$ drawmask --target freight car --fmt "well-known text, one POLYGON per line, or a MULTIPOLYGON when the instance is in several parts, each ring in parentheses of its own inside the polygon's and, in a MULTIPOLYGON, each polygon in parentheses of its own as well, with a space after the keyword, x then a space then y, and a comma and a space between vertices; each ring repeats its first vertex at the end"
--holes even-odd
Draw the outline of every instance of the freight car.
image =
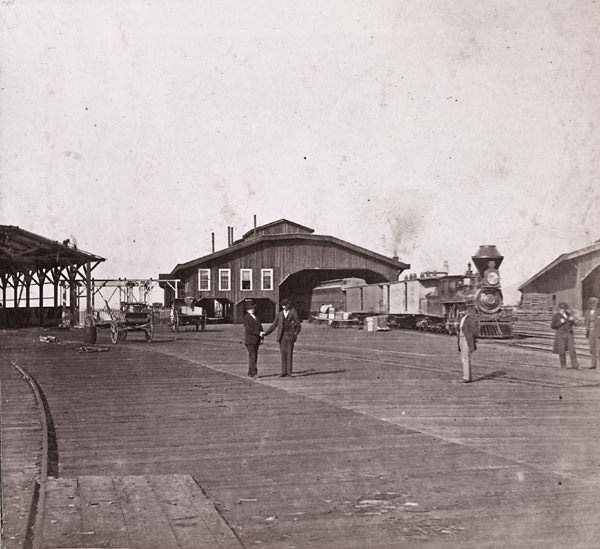
POLYGON ((324 304, 323 298, 335 309, 351 313, 352 317, 360 319, 373 315, 388 315, 389 325, 438 332, 455 333, 460 313, 471 304, 477 310, 480 323, 480 337, 510 337, 512 333, 511 317, 504 310, 498 268, 503 259, 494 246, 481 246, 472 259, 478 272, 474 274, 469 263, 466 273, 459 276, 436 271, 423 273, 419 276, 413 274, 399 281, 371 284, 358 284, 355 279, 343 279, 324 283, 313 291, 312 311, 315 306, 324 304))

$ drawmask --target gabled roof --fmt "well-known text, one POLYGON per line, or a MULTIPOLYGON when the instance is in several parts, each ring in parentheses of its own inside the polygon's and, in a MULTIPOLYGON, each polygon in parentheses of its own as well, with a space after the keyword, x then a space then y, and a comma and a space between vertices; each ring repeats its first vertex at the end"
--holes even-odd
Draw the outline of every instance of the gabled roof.
POLYGON ((600 241, 598 241, 593 244, 584 248, 572 252, 566 253, 561 255, 517 288, 520 292, 527 286, 553 269, 560 264, 567 261, 571 261, 585 255, 599 251, 600 251, 600 241))
POLYGON ((332 236, 308 234, 306 233, 288 233, 282 234, 260 235, 253 239, 237 241, 232 246, 216 252, 182 264, 178 264, 171 272, 170 275, 175 275, 178 271, 201 266, 213 260, 222 258, 241 251, 264 242, 274 242, 290 240, 324 242, 328 242, 332 243, 356 253, 367 256, 374 260, 398 269, 409 269, 410 265, 350 243, 332 236))
POLYGON ((71 265, 82 265, 89 262, 96 263, 103 262, 104 258, 89 253, 63 243, 60 243, 22 229, 17 226, 5 225, 0 225, 0 275, 39 270, 46 270, 56 267, 65 267, 71 265))
POLYGON ((274 226, 280 225, 287 224, 294 226, 301 230, 300 232, 307 233, 314 233, 314 229, 305 226, 295 222, 283 218, 278 220, 259 226, 248 231, 242 236, 241 240, 245 239, 250 236, 254 234, 255 230, 257 232, 263 231, 274 226))

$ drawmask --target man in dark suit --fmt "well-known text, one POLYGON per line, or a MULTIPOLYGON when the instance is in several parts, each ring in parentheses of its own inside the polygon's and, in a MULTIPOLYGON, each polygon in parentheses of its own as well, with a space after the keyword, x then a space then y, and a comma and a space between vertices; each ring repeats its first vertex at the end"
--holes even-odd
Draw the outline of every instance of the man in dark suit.
POLYGON ((571 366, 574 370, 578 368, 578 362, 574 345, 573 327, 575 320, 570 311, 567 303, 563 302, 558 304, 559 311, 554 314, 551 323, 551 328, 556 329, 553 352, 559 355, 560 363, 560 368, 567 368, 566 353, 568 351, 570 356, 571 366))
POLYGON ((473 309, 469 307, 460 319, 457 332, 458 338, 458 349, 461 354, 461 358, 463 369, 462 383, 469 383, 472 381, 471 370, 471 353, 477 349, 476 342, 479 329, 478 322, 473 309))
POLYGON ((257 367, 258 349, 263 340, 264 332, 261 324, 255 314, 255 302, 252 300, 246 300, 245 305, 246 313, 244 314, 243 321, 245 331, 244 336, 244 343, 248 351, 249 357, 248 376, 254 378, 258 377, 257 367))
POLYGON ((586 335, 589 344, 591 359, 591 369, 596 369, 600 360, 600 312, 598 308, 599 299, 595 297, 590 297, 588 300, 588 307, 585 312, 584 320, 586 329, 586 335))
POLYGON ((277 328, 277 340, 280 346, 281 360, 281 372, 280 377, 292 376, 293 366, 293 349, 297 336, 301 329, 301 324, 296 310, 291 306, 291 302, 287 299, 283 299, 281 303, 283 310, 277 313, 275 320, 271 326, 266 330, 265 335, 269 334, 277 328))

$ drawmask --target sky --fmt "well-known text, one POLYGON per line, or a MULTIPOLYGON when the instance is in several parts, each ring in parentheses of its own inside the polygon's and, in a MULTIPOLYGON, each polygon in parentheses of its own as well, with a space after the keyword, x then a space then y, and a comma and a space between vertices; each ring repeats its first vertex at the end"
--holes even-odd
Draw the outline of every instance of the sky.
POLYGON ((495 244, 505 257, 501 270, 504 287, 520 284, 561 254, 587 246, 600 239, 600 166, 598 158, 600 139, 600 3, 582 0, 342 1, 127 1, 12 0, 0 6, 0 224, 14 225, 59 241, 70 237, 80 248, 108 259, 93 272, 96 277, 156 277, 182 263, 211 253, 211 232, 215 233, 217 250, 227 246, 227 226, 233 226, 235 239, 253 227, 254 214, 259 225, 286 218, 388 256, 397 255, 417 271, 440 269, 447 260, 452 273, 462 272, 480 244, 495 244))

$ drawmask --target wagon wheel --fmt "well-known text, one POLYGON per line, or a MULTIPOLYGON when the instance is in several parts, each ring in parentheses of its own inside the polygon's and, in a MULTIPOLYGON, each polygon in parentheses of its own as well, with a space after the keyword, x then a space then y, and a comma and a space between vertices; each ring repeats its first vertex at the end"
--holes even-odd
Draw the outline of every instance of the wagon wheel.
POLYGON ((115 345, 117 344, 119 337, 118 325, 117 325, 116 321, 111 321, 110 326, 110 336, 111 342, 115 345))
POLYGON ((147 342, 151 342, 152 341, 153 333, 153 326, 151 323, 148 328, 145 331, 145 338, 147 342))

